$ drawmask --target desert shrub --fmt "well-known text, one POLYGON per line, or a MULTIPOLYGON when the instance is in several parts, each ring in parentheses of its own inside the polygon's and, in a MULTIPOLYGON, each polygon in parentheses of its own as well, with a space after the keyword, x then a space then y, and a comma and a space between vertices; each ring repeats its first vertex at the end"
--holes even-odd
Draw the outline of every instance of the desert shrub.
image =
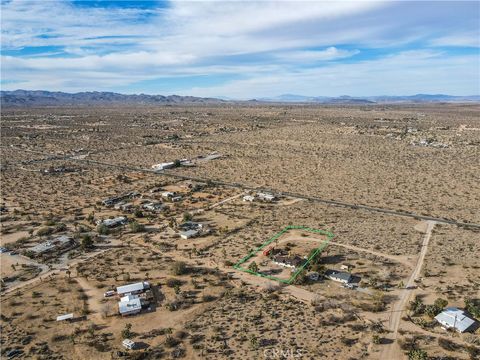
POLYGON ((475 299, 467 298, 464 300, 465 304, 465 309, 472 315, 476 318, 480 318, 480 299, 475 299))
POLYGON ((164 343, 166 347, 170 348, 174 347, 180 343, 180 341, 176 338, 171 336, 167 336, 164 343))
POLYGON ((97 226, 97 233, 101 235, 108 235, 110 232, 109 228, 104 224, 101 224, 97 226))
POLYGON ((53 228, 46 226, 47 227, 43 227, 38 230, 37 233, 38 236, 47 236, 53 233, 53 228))
POLYGON ((172 274, 177 276, 186 274, 188 269, 186 263, 181 261, 177 261, 172 264, 171 269, 172 274))
POLYGON ((93 241, 90 235, 86 234, 82 236, 81 244, 82 248, 87 249, 93 247, 93 241))
POLYGON ((132 335, 131 329, 133 324, 127 323, 122 331, 122 338, 125 339, 130 338, 132 335))
POLYGON ((134 221, 130 223, 129 226, 132 232, 137 233, 143 232, 145 231, 145 227, 144 225, 137 222, 138 221, 134 221))
POLYGON ((459 350, 460 346, 454 342, 448 339, 444 338, 438 338, 438 343, 440 347, 448 351, 455 351, 459 350))
POLYGON ((427 360, 428 358, 427 352, 421 349, 413 349, 409 351, 408 355, 408 359, 411 360, 427 360))
POLYGON ((183 283, 179 280, 174 278, 169 278, 168 280, 167 278, 166 284, 168 287, 173 288, 176 286, 179 286, 183 283))
POLYGON ((215 300, 216 298, 215 296, 211 295, 203 295, 202 297, 202 301, 205 302, 210 302, 215 300))

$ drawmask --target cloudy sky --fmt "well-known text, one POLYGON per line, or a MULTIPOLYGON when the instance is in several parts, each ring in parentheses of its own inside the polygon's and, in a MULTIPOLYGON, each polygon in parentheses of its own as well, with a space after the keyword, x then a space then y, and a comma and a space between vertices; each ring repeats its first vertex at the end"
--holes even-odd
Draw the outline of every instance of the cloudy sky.
POLYGON ((480 2, 476 1, 314 1, 302 2, 276 1, 161 1, 1 0, 1 86, 3 90, 32 89, 75 92, 82 91, 112 91, 126 93, 172 94, 227 97, 244 99, 274 96, 286 93, 319 96, 409 95, 419 93, 442 93, 456 95, 480 95, 480 2))

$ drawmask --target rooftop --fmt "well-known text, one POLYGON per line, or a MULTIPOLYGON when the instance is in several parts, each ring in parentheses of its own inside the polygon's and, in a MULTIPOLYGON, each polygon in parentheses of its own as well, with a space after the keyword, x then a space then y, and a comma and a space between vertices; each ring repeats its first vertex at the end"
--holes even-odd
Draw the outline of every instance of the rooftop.
POLYGON ((475 324, 475 320, 468 317, 463 310, 453 307, 449 307, 444 310, 434 318, 443 325, 447 327, 452 327, 456 329, 460 332, 464 332, 470 328, 471 326, 475 324))

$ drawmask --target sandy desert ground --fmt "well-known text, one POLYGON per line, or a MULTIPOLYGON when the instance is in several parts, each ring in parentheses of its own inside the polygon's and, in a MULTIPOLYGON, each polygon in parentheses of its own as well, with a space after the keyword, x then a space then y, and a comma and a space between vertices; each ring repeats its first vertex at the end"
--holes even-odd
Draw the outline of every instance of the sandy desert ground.
MULTIPOLYGON (((252 103, 247 105, 81 108, 2 109, 1 159, 1 246, 8 249, 1 254, 1 338, 2 357, 18 349, 18 358, 49 359, 228 359, 327 358, 350 359, 407 359, 424 350, 430 359, 477 359, 480 355, 480 334, 445 331, 426 313, 412 311, 414 301, 430 307, 438 298, 463 309, 466 303, 479 305, 480 253, 480 143, 479 106, 474 104, 375 105, 359 106, 268 105, 252 103), (331 231, 336 236, 295 283, 287 285, 234 269, 235 263, 290 224, 331 231), (137 281, 149 281, 154 299, 137 315, 119 316, 117 296, 105 298, 104 292, 137 281), (359 282, 354 290, 321 276, 317 282, 303 276, 313 271, 340 270, 346 266, 359 282), (72 239, 73 245, 34 257, 34 246, 64 235, 72 239), (180 225, 186 221, 202 223, 203 229, 197 237, 182 239, 180 225), (151 165, 188 158, 192 163, 155 173, 151 165), (243 197, 264 191, 280 195, 276 201, 244 201, 243 197), (127 224, 110 229, 97 225, 97 221, 125 215, 127 224), (130 193, 118 207, 104 205, 102 200, 130 193), (140 344, 136 351, 122 348, 122 339, 129 338, 140 344), (73 322, 56 321, 57 316, 73 312, 73 322), (157 212, 143 207, 151 202, 163 205, 157 212), (168 199, 163 192, 174 192, 179 201, 168 199)), ((307 254, 323 239, 297 231, 278 240, 281 247, 300 238, 309 240, 289 246, 291 253, 307 254)), ((260 263, 268 260, 259 254, 253 261, 260 263)), ((290 270, 278 268, 287 277, 290 270)))

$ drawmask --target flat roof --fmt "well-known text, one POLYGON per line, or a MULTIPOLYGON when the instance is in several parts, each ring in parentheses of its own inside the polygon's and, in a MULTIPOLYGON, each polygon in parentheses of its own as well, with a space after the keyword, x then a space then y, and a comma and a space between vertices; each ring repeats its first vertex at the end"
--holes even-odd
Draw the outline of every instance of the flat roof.
POLYGON ((118 294, 124 294, 138 291, 142 291, 148 288, 149 288, 149 286, 148 282, 137 282, 139 283, 135 283, 122 286, 118 287, 117 288, 116 290, 118 294))
POLYGON ((42 253, 50 250, 55 248, 58 245, 62 245, 67 243, 71 241, 72 239, 71 237, 64 235, 46 241, 36 245, 28 249, 28 250, 32 251, 36 253, 42 253))
POLYGON ((70 313, 68 314, 57 316, 56 321, 61 321, 69 319, 72 319, 73 317, 73 313, 70 313))
POLYGON ((196 235, 200 232, 197 230, 186 230, 188 231, 184 231, 180 232, 180 236, 191 237, 196 235))
POLYGON ((136 298, 129 301, 121 301, 118 303, 119 309, 119 311, 121 314, 139 310, 141 310, 142 306, 141 305, 141 300, 140 298, 136 298))

